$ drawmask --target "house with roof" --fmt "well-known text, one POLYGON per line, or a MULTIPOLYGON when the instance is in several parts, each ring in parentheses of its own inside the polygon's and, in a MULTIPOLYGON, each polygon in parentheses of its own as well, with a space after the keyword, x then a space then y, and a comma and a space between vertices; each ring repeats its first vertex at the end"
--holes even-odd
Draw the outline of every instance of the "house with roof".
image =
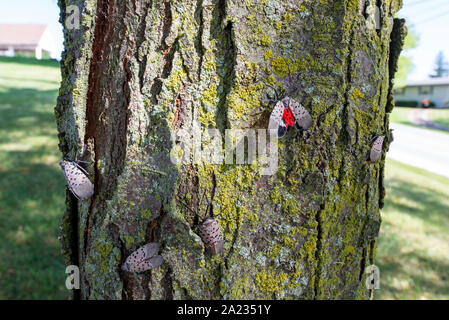
POLYGON ((13 56, 19 54, 23 54, 33 56, 37 59, 41 59, 44 55, 54 59, 58 56, 55 40, 48 25, 34 24, 0 24, 0 55, 7 56, 13 56))
POLYGON ((427 100, 436 107, 449 107, 449 77, 442 78, 434 78, 418 81, 408 81, 405 87, 394 90, 394 99, 397 106, 416 106, 421 107, 423 101, 427 100))

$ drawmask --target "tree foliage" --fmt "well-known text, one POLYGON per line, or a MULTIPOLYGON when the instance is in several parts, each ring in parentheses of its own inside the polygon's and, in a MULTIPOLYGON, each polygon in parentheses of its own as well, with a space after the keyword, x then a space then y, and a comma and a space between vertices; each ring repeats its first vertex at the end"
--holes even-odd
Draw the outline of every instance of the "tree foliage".
POLYGON ((401 56, 399 57, 398 66, 398 70, 395 76, 394 88, 400 88, 405 87, 406 83, 407 77, 412 70, 414 66, 412 61, 412 57, 410 55, 410 50, 416 48, 419 42, 419 37, 413 27, 414 26, 408 26, 408 32, 404 42, 404 45, 401 56))
POLYGON ((434 78, 438 78, 445 77, 449 75, 449 64, 445 58, 444 54, 441 50, 437 55, 435 60, 435 64, 434 73, 429 75, 430 77, 434 78))

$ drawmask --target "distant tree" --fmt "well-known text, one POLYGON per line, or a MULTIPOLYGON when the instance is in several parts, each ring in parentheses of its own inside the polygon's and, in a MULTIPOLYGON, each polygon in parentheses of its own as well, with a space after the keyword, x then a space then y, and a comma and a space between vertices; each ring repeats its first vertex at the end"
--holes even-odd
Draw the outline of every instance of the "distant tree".
POLYGON ((449 64, 445 59, 445 57, 442 51, 440 51, 437 56, 435 60, 435 67, 434 72, 436 73, 429 75, 429 76, 433 78, 437 78, 444 77, 449 75, 449 64))
POLYGON ((413 69, 413 65, 412 58, 407 55, 408 51, 412 49, 416 48, 419 40, 418 36, 414 30, 413 27, 407 26, 408 30, 407 36, 406 36, 403 49, 398 61, 398 70, 395 75, 394 84, 394 88, 400 88, 405 87, 407 78, 407 76, 411 71, 413 69))

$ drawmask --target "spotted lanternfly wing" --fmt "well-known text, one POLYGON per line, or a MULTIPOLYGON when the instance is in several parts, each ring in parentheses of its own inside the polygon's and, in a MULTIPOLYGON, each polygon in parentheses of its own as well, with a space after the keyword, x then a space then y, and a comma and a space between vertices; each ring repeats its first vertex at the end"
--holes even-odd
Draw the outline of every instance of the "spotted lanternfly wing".
POLYGON ((382 149, 385 136, 386 135, 380 135, 376 137, 373 144, 371 148, 370 155, 370 161, 373 162, 377 161, 381 156, 382 154, 382 149))
POLYGON ((292 111, 293 114, 295 118, 295 128, 299 130, 305 130, 309 129, 312 125, 313 121, 311 116, 307 110, 299 103, 293 99, 292 98, 288 98, 288 106, 292 111))
POLYGON ((275 106, 271 113, 269 121, 268 128, 270 130, 277 130, 278 134, 279 139, 280 138, 284 136, 287 130, 287 128, 283 120, 283 116, 285 109, 284 104, 280 101, 278 101, 275 106))
POLYGON ((223 250, 223 237, 219 226, 217 222, 211 218, 207 218, 204 223, 200 226, 199 231, 199 235, 204 243, 207 250, 213 254, 221 254, 223 250))
POLYGON ((141 261, 134 264, 126 263, 122 265, 122 270, 135 273, 141 273, 160 266, 162 264, 163 260, 162 256, 153 256, 155 257, 145 259, 141 261))
POLYGON ((87 172, 75 162, 64 160, 60 162, 60 165, 64 174, 68 187, 75 196, 79 199, 84 199, 88 198, 92 196, 94 192, 94 186, 87 176, 87 172))
POLYGON ((159 249, 159 244, 155 242, 149 243, 139 248, 135 251, 129 256, 127 258, 121 268, 121 269, 125 271, 138 273, 146 271, 157 267, 161 265, 164 259, 160 256, 154 256, 159 249))

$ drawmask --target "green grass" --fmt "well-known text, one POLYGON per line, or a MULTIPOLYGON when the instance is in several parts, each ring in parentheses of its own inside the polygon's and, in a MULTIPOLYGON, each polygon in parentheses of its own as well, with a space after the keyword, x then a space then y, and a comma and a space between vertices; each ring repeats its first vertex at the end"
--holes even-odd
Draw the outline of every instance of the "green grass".
POLYGON ((390 121, 392 122, 405 124, 410 125, 414 125, 409 121, 408 116, 409 112, 417 108, 400 107, 396 106, 390 115, 390 121))
POLYGON ((432 109, 429 114, 429 120, 438 124, 446 127, 449 128, 449 109, 432 109))
POLYGON ((449 179, 387 159, 386 174, 386 183, 387 193, 385 206, 382 212, 382 223, 379 240, 376 263, 380 270, 380 288, 375 295, 376 299, 449 299, 449 179))
POLYGON ((65 287, 65 267, 60 251, 58 236, 60 219, 64 209, 64 197, 65 183, 57 163, 61 155, 58 149, 57 132, 53 112, 60 82, 59 64, 54 61, 40 61, 24 58, 10 58, 0 57, 0 299, 64 299, 68 296, 65 287))
MULTIPOLYGON (((408 115, 412 110, 416 110, 416 108, 400 107, 396 106, 390 115, 390 121, 392 122, 399 123, 422 128, 422 126, 419 126, 409 121, 408 115)), ((447 109, 429 109, 429 120, 438 124, 445 126, 449 128, 449 108, 447 109)), ((447 131, 436 129, 431 128, 427 128, 427 129, 435 131, 442 133, 448 133, 447 131)))

